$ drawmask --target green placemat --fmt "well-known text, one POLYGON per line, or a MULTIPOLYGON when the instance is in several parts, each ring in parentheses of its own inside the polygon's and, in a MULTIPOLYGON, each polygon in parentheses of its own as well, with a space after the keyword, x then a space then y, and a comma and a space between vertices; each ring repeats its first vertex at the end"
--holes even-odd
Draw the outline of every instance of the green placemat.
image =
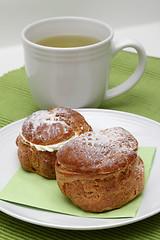
MULTIPOLYGON (((0 212, 0 239, 35 239, 39 240, 44 239, 121 239, 126 240, 133 239, 131 240, 140 239, 160 239, 160 213, 154 216, 140 222, 118 228, 94 231, 72 231, 52 229, 38 226, 23 222, 0 212)), ((136 86, 124 94, 114 99, 105 102, 99 107, 110 109, 124 111, 147 117, 160 122, 160 96, 159 92, 160 88, 160 59, 148 57, 147 67, 143 76, 136 86)), ((38 109, 32 98, 29 90, 24 68, 10 72, 0 78, 0 128, 12 122, 29 115, 38 109)), ((110 88, 124 81, 133 71, 137 63, 137 55, 132 53, 125 52, 121 52, 113 60, 109 87, 110 88)))

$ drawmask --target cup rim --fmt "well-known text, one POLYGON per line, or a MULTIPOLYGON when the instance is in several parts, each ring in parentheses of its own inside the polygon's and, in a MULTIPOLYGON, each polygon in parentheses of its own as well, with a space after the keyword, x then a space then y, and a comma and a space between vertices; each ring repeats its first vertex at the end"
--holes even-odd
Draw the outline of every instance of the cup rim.
POLYGON ((21 35, 22 41, 28 45, 38 49, 49 51, 53 50, 56 51, 72 51, 85 49, 89 49, 94 48, 94 47, 103 45, 108 42, 113 38, 113 31, 112 27, 108 24, 100 20, 92 18, 85 17, 71 16, 62 16, 58 17, 54 17, 41 19, 33 22, 29 24, 22 30, 21 35), (64 20, 67 19, 73 19, 87 21, 94 22, 99 24, 103 26, 108 29, 109 29, 110 33, 108 37, 103 40, 102 40, 97 43, 89 45, 77 47, 69 47, 65 48, 61 47, 51 47, 38 44, 30 40, 25 36, 27 31, 31 28, 37 25, 49 21, 47 22, 54 20, 64 20))

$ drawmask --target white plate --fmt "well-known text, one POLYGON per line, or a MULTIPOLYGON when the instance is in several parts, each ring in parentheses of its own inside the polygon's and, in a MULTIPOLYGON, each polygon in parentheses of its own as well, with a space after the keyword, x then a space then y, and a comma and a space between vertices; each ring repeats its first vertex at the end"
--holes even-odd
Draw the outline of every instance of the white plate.
MULTIPOLYGON (((86 119, 93 129, 102 129, 115 126, 119 126, 123 127, 132 133, 136 137, 139 142, 139 145, 144 146, 156 146, 157 150, 155 156, 147 185, 141 205, 136 217, 132 218, 110 219, 97 219, 77 217, 68 215, 50 212, 27 207, 25 207, 3 201, 0 201, 0 210, 5 213, 14 217, 34 224, 62 229, 83 230, 96 229, 100 229, 116 227, 139 221, 160 212, 160 189, 158 184, 160 181, 160 156, 160 132, 160 124, 152 120, 132 114, 117 111, 96 109, 80 109, 79 111, 86 119)), ((0 151, 1 155, 0 162, 0 192, 19 167, 16 149, 15 140, 19 132, 20 127, 24 119, 22 119, 5 127, 0 130, 0 151)))

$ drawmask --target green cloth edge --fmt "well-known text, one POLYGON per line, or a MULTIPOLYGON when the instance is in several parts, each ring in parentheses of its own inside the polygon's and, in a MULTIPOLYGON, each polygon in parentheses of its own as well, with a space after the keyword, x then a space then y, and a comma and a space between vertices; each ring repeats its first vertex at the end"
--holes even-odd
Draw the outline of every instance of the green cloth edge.
MULTIPOLYGON (((5 200, 10 202, 19 203, 23 205, 34 207, 45 210, 67 214, 81 217, 102 218, 118 218, 135 217, 140 205, 141 201, 143 197, 144 189, 142 194, 141 194, 129 203, 121 207, 121 208, 103 213, 88 213, 82 210, 76 206, 67 198, 61 193, 57 185, 56 180, 49 180, 42 177, 34 173, 29 173, 25 171, 20 167, 15 174, 4 188, 0 193, 0 199, 5 200)), ((143 159, 145 167, 145 187, 147 182, 152 163, 156 149, 155 147, 140 147, 139 152, 140 157, 143 159)))

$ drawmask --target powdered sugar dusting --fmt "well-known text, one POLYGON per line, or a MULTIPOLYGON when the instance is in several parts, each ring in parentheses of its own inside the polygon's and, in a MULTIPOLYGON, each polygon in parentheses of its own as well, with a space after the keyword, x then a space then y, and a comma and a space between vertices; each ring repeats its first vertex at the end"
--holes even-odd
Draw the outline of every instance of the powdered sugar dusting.
MULTIPOLYGON (((70 156, 67 156, 68 162, 69 163, 65 162, 64 156, 62 165, 66 164, 66 168, 71 168, 72 170, 76 170, 80 169, 80 171, 85 172, 90 171, 94 172, 104 170, 109 172, 113 172, 120 168, 125 167, 128 162, 131 161, 137 157, 138 144, 136 139, 127 131, 125 129, 118 127, 108 129, 94 132, 88 132, 76 138, 62 147, 62 153, 63 151, 66 155, 68 150, 70 156), (65 147, 66 151, 63 150, 65 147)), ((61 153, 57 154, 60 155, 61 153)))
POLYGON ((137 151, 138 145, 137 140, 127 131, 122 128, 118 127, 114 127, 116 128, 111 128, 109 129, 91 132, 88 132, 82 135, 81 135, 79 139, 77 139, 77 142, 79 142, 79 145, 85 145, 86 148, 91 147, 92 149, 93 150, 99 152, 103 154, 104 149, 106 152, 106 147, 109 146, 113 148, 119 148, 122 152, 129 150, 137 151))
POLYGON ((21 129, 20 134, 21 135, 23 139, 25 139, 27 143, 30 143, 30 145, 36 144, 36 146, 45 146, 57 144, 58 144, 59 147, 59 143, 64 142, 69 139, 73 137, 84 133, 85 132, 90 131, 92 130, 91 126, 87 123, 82 115, 76 111, 73 110, 69 108, 57 107, 53 107, 50 111, 45 110, 41 110, 34 113, 27 118, 24 122, 21 129))
POLYGON ((116 144, 118 144, 121 149, 126 148, 131 149, 135 151, 139 150, 138 149, 138 143, 136 139, 126 130, 120 127, 113 127, 115 128, 111 128, 104 130, 102 130, 101 129, 100 134, 104 135, 109 139, 116 142, 116 144))
POLYGON ((56 115, 56 111, 51 113, 49 111, 45 110, 42 110, 38 111, 29 116, 24 122, 22 128, 22 133, 25 138, 33 143, 35 142, 37 143, 41 143, 47 141, 47 145, 49 141, 54 139, 55 140, 59 135, 63 135, 68 134, 71 132, 70 126, 68 126, 65 122, 61 120, 60 122, 59 118, 56 115), (53 134, 54 132, 54 136, 53 134))
MULTIPOLYGON (((57 123, 58 120, 60 122, 58 117, 56 117, 56 112, 53 112, 52 114, 46 110, 41 110, 39 111, 38 111, 34 113, 30 116, 28 117, 24 123, 25 127, 29 129, 31 126, 32 124, 32 131, 36 131, 38 127, 40 127, 45 124, 45 125, 49 126, 53 124, 53 123, 57 123)), ((64 121, 60 121, 62 122, 60 123, 64 125, 64 130, 67 131, 66 127, 67 125, 64 121)))

